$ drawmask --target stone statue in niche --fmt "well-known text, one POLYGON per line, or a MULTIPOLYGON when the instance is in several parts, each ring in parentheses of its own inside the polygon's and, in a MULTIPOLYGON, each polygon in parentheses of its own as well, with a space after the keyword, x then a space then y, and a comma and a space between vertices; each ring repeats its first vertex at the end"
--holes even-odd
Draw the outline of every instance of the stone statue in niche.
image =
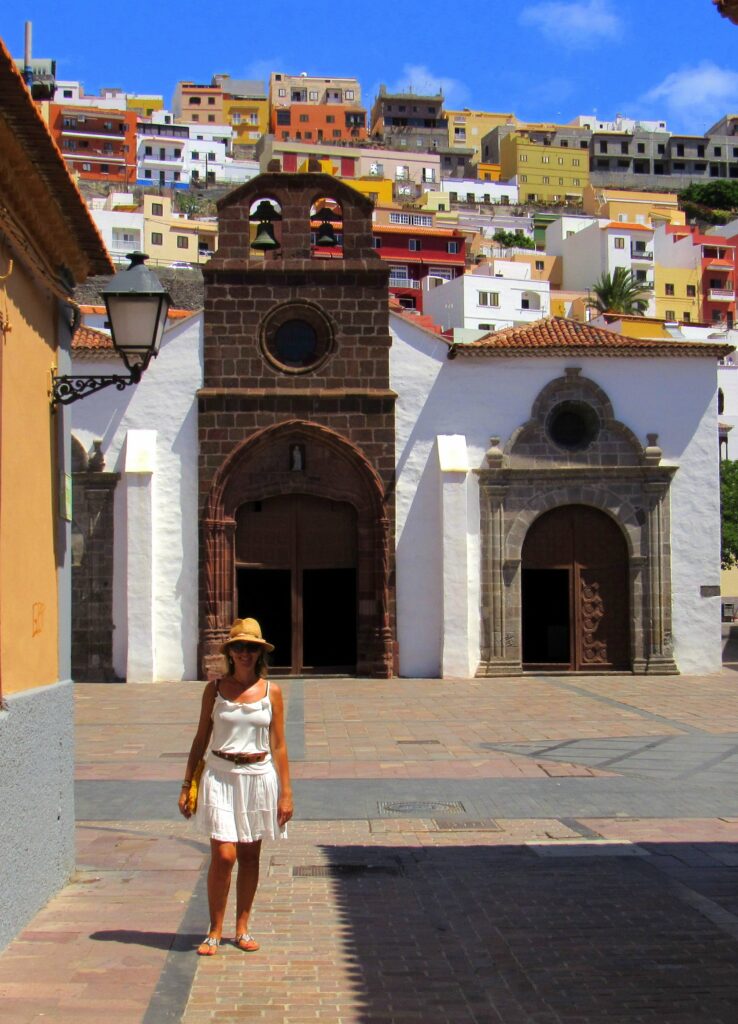
POLYGON ((301 444, 290 444, 289 468, 291 472, 303 472, 305 469, 305 446, 301 444))

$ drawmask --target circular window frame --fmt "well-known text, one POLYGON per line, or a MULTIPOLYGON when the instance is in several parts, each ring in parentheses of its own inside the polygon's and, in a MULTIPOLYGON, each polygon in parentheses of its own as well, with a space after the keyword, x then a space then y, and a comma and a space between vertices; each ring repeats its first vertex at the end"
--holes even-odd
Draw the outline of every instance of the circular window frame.
POLYGON ((595 443, 601 431, 602 423, 600 416, 595 408, 589 403, 579 399, 568 399, 559 402, 551 408, 546 417, 545 426, 546 434, 551 443, 558 449, 569 453, 585 451, 595 443), (582 418, 583 432, 581 439, 573 443, 566 443, 555 436, 555 421, 557 417, 566 413, 573 413, 578 415, 582 418))
POLYGON ((280 373, 299 376, 317 372, 331 356, 334 350, 335 331, 331 322, 323 311, 317 307, 303 302, 291 302, 279 306, 271 311, 260 324, 259 341, 261 352, 267 363, 280 373), (309 365, 294 366, 279 359, 276 349, 276 337, 278 330, 291 321, 298 321, 309 325, 315 333, 317 346, 317 355, 309 365))

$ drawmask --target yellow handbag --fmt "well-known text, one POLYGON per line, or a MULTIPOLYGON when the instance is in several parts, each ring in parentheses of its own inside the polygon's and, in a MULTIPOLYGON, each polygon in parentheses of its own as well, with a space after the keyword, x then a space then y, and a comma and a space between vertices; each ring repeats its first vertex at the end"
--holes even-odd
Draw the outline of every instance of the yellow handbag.
POLYGON ((200 779, 205 765, 205 759, 201 758, 196 767, 193 773, 188 793, 188 809, 191 815, 196 812, 200 779))

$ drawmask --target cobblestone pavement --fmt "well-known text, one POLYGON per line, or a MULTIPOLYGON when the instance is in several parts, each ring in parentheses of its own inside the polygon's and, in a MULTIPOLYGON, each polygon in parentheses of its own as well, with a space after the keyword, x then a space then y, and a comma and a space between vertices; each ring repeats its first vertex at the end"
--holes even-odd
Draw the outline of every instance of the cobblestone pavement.
POLYGON ((265 845, 253 928, 263 949, 247 956, 226 942, 217 957, 200 960, 192 951, 208 925, 204 878, 208 849, 177 817, 176 800, 201 694, 201 683, 77 686, 77 762, 78 870, 71 881, 0 956, 0 1023, 5 1024, 202 1024, 334 1022, 338 1024, 600 1024, 734 1024, 738 1017, 738 678, 731 665, 715 677, 534 676, 508 680, 297 680, 284 682, 297 811, 288 841, 265 845))

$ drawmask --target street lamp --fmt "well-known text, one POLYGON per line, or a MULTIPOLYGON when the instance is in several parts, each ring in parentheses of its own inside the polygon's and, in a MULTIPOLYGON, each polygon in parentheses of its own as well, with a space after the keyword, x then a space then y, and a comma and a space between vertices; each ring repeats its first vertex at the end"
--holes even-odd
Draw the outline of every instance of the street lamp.
POLYGON ((116 274, 101 291, 106 306, 114 349, 122 359, 129 374, 74 376, 52 374, 51 409, 60 404, 70 404, 108 386, 114 385, 118 391, 131 384, 137 384, 153 357, 157 357, 171 301, 170 296, 155 274, 144 265, 148 257, 139 251, 127 255, 131 265, 116 274))

